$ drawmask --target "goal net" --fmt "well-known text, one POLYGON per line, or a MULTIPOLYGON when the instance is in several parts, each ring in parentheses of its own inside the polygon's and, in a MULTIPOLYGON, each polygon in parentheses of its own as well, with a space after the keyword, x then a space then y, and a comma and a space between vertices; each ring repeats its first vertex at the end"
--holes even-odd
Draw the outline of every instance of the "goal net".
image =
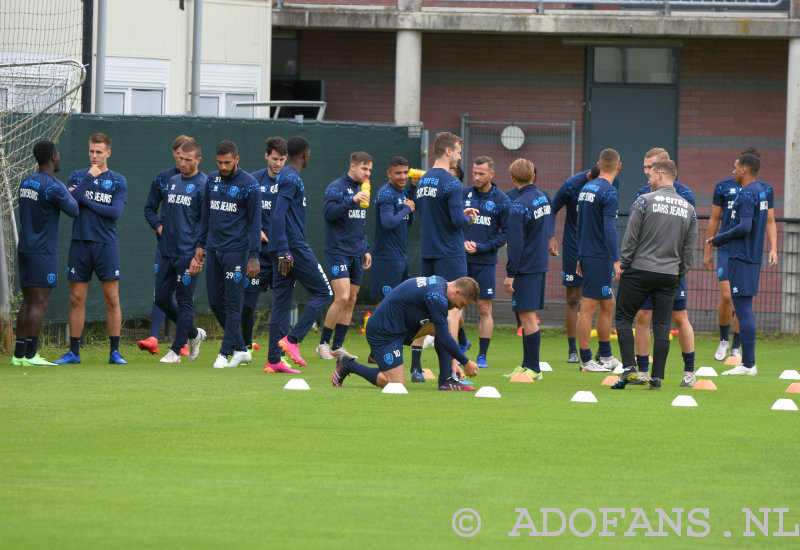
POLYGON ((17 240, 17 231, 14 213, 17 186, 25 175, 36 169, 36 163, 32 155, 32 145, 41 140, 57 141, 77 100, 86 72, 80 62, 82 42, 82 0, 3 0, 0 4, 0 232, 0 321, 9 321, 11 315, 17 240))

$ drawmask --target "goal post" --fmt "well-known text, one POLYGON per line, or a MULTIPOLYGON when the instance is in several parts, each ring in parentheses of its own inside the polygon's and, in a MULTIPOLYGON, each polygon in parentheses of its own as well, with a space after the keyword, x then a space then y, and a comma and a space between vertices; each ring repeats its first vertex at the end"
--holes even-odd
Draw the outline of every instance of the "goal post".
MULTIPOLYGON (((15 305, 14 295, 15 289, 14 280, 17 242, 18 238, 14 211, 17 203, 17 187, 24 176, 36 169, 36 163, 32 155, 33 144, 42 140, 57 141, 66 124, 79 96, 79 91, 86 78, 86 68, 80 63, 83 31, 83 9, 81 0, 7 0, 0 3, 0 328, 10 326, 15 305)), ((4 339, 8 330, 2 330, 4 339)))

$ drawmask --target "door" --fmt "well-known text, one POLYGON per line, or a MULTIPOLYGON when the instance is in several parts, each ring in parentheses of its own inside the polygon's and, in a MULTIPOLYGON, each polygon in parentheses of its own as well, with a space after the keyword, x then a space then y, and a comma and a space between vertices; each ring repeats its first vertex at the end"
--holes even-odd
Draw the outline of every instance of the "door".
MULTIPOLYGON (((622 169, 619 175, 619 212, 625 214, 629 211, 636 191, 648 182, 643 173, 643 156, 650 148, 661 147, 670 152, 670 157, 677 162, 677 121, 678 97, 677 78, 678 50, 669 48, 641 48, 595 47, 589 52, 586 119, 587 135, 584 150, 584 167, 595 166, 601 150, 608 148, 616 149, 621 155, 622 169)), ((617 225, 623 230, 627 223, 627 216, 622 215, 617 225)))

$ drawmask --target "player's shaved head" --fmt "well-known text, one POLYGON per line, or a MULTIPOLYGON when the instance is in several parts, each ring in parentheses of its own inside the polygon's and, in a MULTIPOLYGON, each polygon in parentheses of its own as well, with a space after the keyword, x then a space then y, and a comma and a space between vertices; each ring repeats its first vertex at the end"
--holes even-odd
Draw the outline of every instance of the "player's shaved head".
POLYGON ((36 143, 33 148, 32 153, 38 164, 38 165, 43 166, 52 160, 58 153, 56 145, 50 141, 44 140, 36 143))
POLYGON ((610 149, 604 149, 600 154, 598 163, 602 172, 612 172, 617 170, 620 162, 620 155, 616 150, 608 148, 610 149))
POLYGON ((669 180, 674 182, 677 176, 677 167, 673 160, 667 159, 663 159, 657 161, 652 164, 651 169, 652 172, 660 172, 669 180))
POLYGON ((294 158, 301 156, 307 151, 310 150, 310 145, 309 141, 305 138, 301 136, 292 136, 287 142, 287 150, 289 157, 294 158))
POLYGON ((477 299, 480 291, 478 282, 474 278, 468 277, 462 277, 453 281, 454 286, 461 291, 461 294, 471 303, 477 299))
POLYGON ((189 140, 191 141, 186 141, 180 145, 180 151, 188 153, 194 153, 198 157, 202 157, 202 148, 199 143, 193 140, 189 140))

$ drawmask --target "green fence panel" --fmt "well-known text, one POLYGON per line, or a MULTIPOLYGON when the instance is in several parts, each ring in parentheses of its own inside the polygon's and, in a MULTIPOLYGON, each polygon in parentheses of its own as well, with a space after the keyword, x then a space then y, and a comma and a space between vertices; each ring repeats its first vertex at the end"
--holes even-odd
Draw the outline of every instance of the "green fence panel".
MULTIPOLYGON (((96 132, 106 132, 112 139, 112 154, 109 160, 109 168, 124 175, 128 183, 128 202, 117 226, 121 258, 120 296, 123 319, 145 319, 150 317, 154 283, 153 261, 156 243, 155 234, 144 218, 143 209, 152 179, 159 171, 174 165, 171 149, 172 140, 179 134, 191 135, 203 146, 203 159, 199 168, 207 174, 216 170, 215 146, 220 140, 229 139, 237 143, 240 153, 240 168, 252 173, 264 167, 265 138, 278 135, 288 138, 297 134, 306 137, 311 143, 310 165, 302 172, 307 194, 307 235, 309 243, 324 267, 324 220, 322 215, 323 193, 328 184, 348 170, 350 152, 365 150, 375 158, 372 180, 375 191, 386 182, 386 165, 390 156, 403 155, 416 167, 420 166, 421 142, 417 134, 407 127, 325 122, 309 122, 181 117, 157 117, 72 115, 60 139, 61 170, 57 175, 65 184, 71 170, 88 167, 88 136, 96 132)), ((69 306, 69 287, 66 276, 66 267, 73 220, 63 215, 60 226, 59 253, 60 262, 59 287, 52 293, 46 321, 50 323, 67 323, 69 306)), ((105 321, 105 307, 99 282, 95 278, 90 285, 86 308, 86 321, 105 321)), ((196 292, 197 312, 209 312, 204 278, 202 274, 196 292)), ((419 267, 418 230, 413 230, 409 250, 412 273, 419 267)), ((369 211, 367 223, 371 240, 374 229, 374 213, 369 211)), ((365 300, 368 296, 368 272, 359 298, 365 300)), ((295 300, 302 303, 308 295, 298 287, 295 300)))

